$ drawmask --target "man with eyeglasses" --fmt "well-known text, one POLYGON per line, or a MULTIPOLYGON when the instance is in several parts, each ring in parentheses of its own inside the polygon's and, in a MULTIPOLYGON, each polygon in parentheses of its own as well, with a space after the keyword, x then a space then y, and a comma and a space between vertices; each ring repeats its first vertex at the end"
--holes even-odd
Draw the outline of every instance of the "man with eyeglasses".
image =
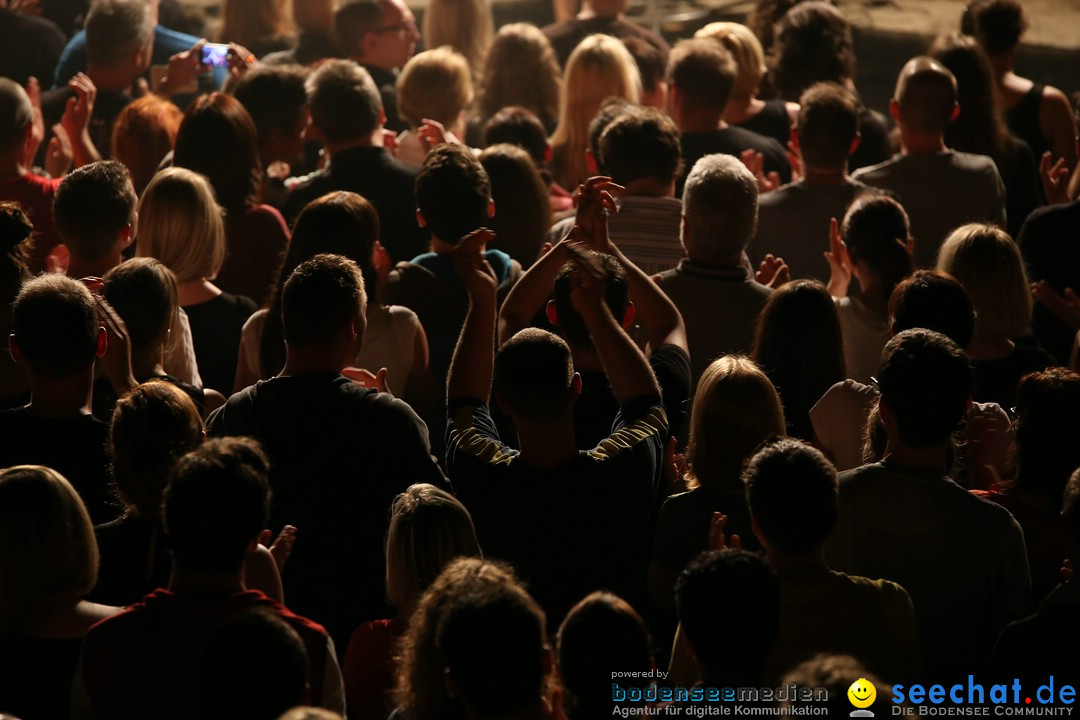
POLYGON ((403 0, 349 0, 335 13, 335 29, 341 49, 347 57, 362 65, 369 72, 379 89, 386 114, 385 128, 397 132, 407 129, 407 124, 398 116, 396 96, 397 73, 414 54, 420 35, 414 15, 403 0))

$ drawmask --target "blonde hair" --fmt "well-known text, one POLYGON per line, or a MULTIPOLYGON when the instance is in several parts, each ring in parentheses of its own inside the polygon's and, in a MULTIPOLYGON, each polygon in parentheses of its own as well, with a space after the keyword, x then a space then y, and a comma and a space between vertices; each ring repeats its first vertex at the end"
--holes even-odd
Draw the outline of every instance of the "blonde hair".
POLYGON ((175 274, 178 284, 215 278, 224 261, 226 250, 222 212, 215 200, 213 188, 204 176, 183 168, 168 168, 158 173, 147 186, 139 203, 139 227, 136 252, 137 257, 153 257, 159 260, 175 274))
POLYGON ((500 28, 491 44, 482 79, 479 102, 481 119, 485 122, 505 107, 519 106, 535 113, 548 132, 553 128, 558 119, 562 76, 557 57, 547 37, 536 26, 526 23, 513 23, 500 28))
MULTIPOLYGON (((225 0, 222 10, 222 23, 217 35, 218 42, 232 42, 249 47, 256 45, 265 39, 292 35, 294 31, 292 0, 225 0)), ((296 0, 302 4, 309 0, 296 0)))
POLYGON ((449 46, 464 57, 470 69, 472 79, 478 79, 483 69, 494 32, 492 13, 488 0, 432 0, 424 13, 422 33, 424 46, 430 48, 449 46))
POLYGON ((460 556, 482 557, 471 517, 464 505, 450 494, 430 484, 414 484, 394 499, 386 544, 386 579, 388 601, 400 611, 411 609, 420 596, 434 581, 449 562, 460 556))
POLYGON ((619 97, 636 105, 640 100, 641 88, 640 76, 632 56, 620 40, 606 35, 591 35, 582 40, 572 53, 566 64, 561 99, 561 112, 558 124, 551 139, 553 154, 553 170, 556 181, 570 190, 586 179, 587 171, 584 153, 588 145, 588 126, 608 97, 619 97))
POLYGON ((975 336, 984 339, 1014 338, 1027 332, 1032 317, 1033 305, 1029 282, 1020 252, 1016 244, 1005 231, 993 225, 974 223, 961 226, 951 233, 939 251, 937 269, 954 277, 965 287, 976 312, 975 336))
POLYGON ((691 487, 704 486, 738 492, 742 491, 740 477, 743 466, 762 442, 771 437, 785 435, 786 424, 779 394, 763 370, 750 359, 742 356, 724 356, 712 362, 700 376, 695 394, 691 417, 687 460, 691 487))
POLYGON ((449 129, 457 124, 461 114, 472 102, 474 95, 468 63, 465 57, 448 46, 444 46, 418 53, 406 63, 397 80, 397 102, 399 114, 413 127, 418 127, 425 118, 436 120, 449 129))
POLYGON ((713 22, 695 32, 694 38, 709 38, 718 41, 731 55, 737 66, 737 70, 732 98, 752 98, 756 96, 762 79, 766 73, 766 62, 762 45, 754 33, 745 25, 732 22, 713 22))
POLYGON ((99 555, 90 517, 81 499, 69 482, 53 469, 39 466, 23 465, 0 470, 0 626, 11 631, 46 599, 68 597, 73 604, 93 588, 97 579, 99 555))

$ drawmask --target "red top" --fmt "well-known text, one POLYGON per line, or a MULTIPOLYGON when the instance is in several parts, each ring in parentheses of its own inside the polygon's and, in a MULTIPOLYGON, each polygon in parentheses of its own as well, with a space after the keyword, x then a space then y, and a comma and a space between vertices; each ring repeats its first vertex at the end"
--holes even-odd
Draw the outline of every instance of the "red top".
POLYGON ((351 715, 358 717, 383 718, 389 716, 394 707, 391 695, 395 685, 395 657, 399 650, 399 642, 407 629, 406 622, 396 619, 382 619, 361 624, 352 634, 345 657, 343 672, 347 704, 351 715))
POLYGON ((35 274, 45 269, 45 260, 51 249, 61 241, 53 219, 52 204, 60 179, 53 179, 31 174, 0 179, 0 200, 13 201, 18 202, 27 214, 35 229, 30 261, 30 271, 35 274))
POLYGON ((282 215, 273 207, 266 205, 252 205, 239 215, 229 215, 226 224, 226 236, 227 254, 225 262, 214 283, 224 292, 249 297, 260 307, 264 306, 274 284, 289 243, 290 233, 282 215))

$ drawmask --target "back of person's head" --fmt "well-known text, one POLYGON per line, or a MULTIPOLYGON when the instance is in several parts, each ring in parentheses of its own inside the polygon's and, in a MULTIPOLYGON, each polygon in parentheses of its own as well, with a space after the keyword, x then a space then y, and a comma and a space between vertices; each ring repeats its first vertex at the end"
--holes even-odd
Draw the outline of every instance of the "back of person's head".
POLYGON ((177 137, 173 162, 176 167, 187 168, 208 177, 220 204, 230 212, 240 214, 249 206, 257 202, 260 196, 263 170, 258 151, 258 135, 250 115, 235 97, 219 92, 198 97, 188 106, 177 137))
POLYGON ((293 22, 301 33, 308 33, 322 35, 328 37, 333 34, 334 26, 334 18, 335 0, 308 0, 301 2, 291 2, 293 22))
POLYGON ((85 21, 87 59, 90 65, 106 68, 122 67, 132 62, 136 53, 144 53, 142 64, 132 64, 132 77, 143 73, 151 60, 149 49, 154 38, 154 20, 151 4, 143 0, 93 0, 85 21))
POLYGON ((99 260, 106 257, 115 250, 122 231, 132 225, 136 199, 127 167, 114 159, 85 165, 65 175, 56 192, 53 207, 53 212, 57 229, 73 258, 86 261, 99 260))
POLYGON ((651 180, 662 185, 671 184, 680 172, 681 158, 680 136, 677 127, 667 115, 651 108, 638 108, 618 117, 607 126, 600 138, 599 157, 600 165, 615 182, 624 186, 639 180, 651 180))
POLYGON ((897 285, 915 270, 908 244, 910 234, 908 217, 902 206, 891 196, 877 192, 868 192, 857 197, 849 207, 841 223, 841 234, 853 263, 861 265, 877 279, 886 303, 897 285))
POLYGON ((388 601, 400 611, 410 611, 420 596, 435 580, 448 563, 460 556, 482 557, 471 516, 462 503, 449 493, 430 484, 413 484, 403 493, 396 497, 391 508, 391 518, 386 540, 386 580, 388 601))
POLYGON ((527 151, 513 144, 491 145, 480 154, 479 159, 490 179, 493 202, 500 211, 488 221, 488 227, 495 233, 498 247, 527 269, 537 258, 551 224, 551 204, 547 186, 527 151))
POLYGON ((1000 106, 999 92, 995 82, 993 69, 986 53, 972 37, 955 33, 938 35, 928 53, 953 74, 957 83, 957 99, 961 112, 945 129, 946 146, 955 150, 998 157, 1006 148, 1008 132, 1000 106))
POLYGON ((715 550, 702 553, 690 563, 678 578, 675 589, 675 608, 685 636, 706 683, 711 679, 752 682, 759 681, 778 634, 780 606, 780 582, 772 568, 759 555, 741 550, 715 550))
POLYGON ((895 423, 898 439, 906 446, 912 448, 930 448, 946 443, 966 413, 970 400, 972 373, 967 356, 957 344, 942 334, 927 329, 913 329, 899 333, 886 344, 876 376, 882 402, 895 423))
POLYGON ((514 23, 502 26, 494 36, 484 68, 479 95, 480 116, 487 121, 511 106, 520 106, 535 114, 545 130, 545 136, 553 130, 558 119, 562 75, 556 55, 546 35, 537 26, 527 23, 514 23))
POLYGON ((347 56, 359 56, 363 54, 363 43, 365 35, 377 31, 381 23, 385 7, 389 4, 386 0, 347 0, 338 7, 334 15, 334 29, 339 46, 347 56))
POLYGON ((516 422, 537 423, 550 422, 561 418, 575 399, 573 385, 574 367, 570 348, 564 340, 555 335, 537 328, 528 328, 517 333, 497 350, 494 363, 493 386, 495 397, 502 409, 514 417, 516 422))
POLYGON ((808 87, 819 82, 843 84, 855 76, 855 58, 852 28, 841 12, 827 2, 800 2, 784 14, 776 28, 773 68, 774 81, 781 96, 795 102, 808 87))
POLYGON ((957 108, 957 83, 952 73, 939 62, 927 56, 919 56, 907 62, 900 72, 894 94, 897 111, 897 122, 904 128, 913 132, 930 135, 943 133, 951 121, 957 108))
POLYGON ((199 446, 203 439, 203 424, 195 404, 187 394, 173 384, 162 381, 152 381, 141 385, 117 401, 111 421, 107 446, 111 478, 128 513, 151 519, 159 518, 166 481, 172 468, 180 457, 199 446))
POLYGON ((309 658, 303 641, 297 632, 282 618, 266 610, 249 610, 226 620, 213 631, 203 648, 199 665, 203 705, 207 720, 235 720, 239 718, 275 718, 308 698, 309 658))
MULTIPOLYGON (((868 671, 861 661, 849 655, 836 655, 820 654, 790 669, 782 680, 782 685, 786 687, 791 684, 807 688, 824 688, 827 692, 827 702, 824 706, 830 716, 849 716, 852 707, 848 693, 850 686, 861 679, 867 680, 875 687, 878 698, 893 697, 892 686, 868 671)), ((793 699, 781 703, 781 707, 823 707, 820 702, 800 702, 793 699)))
POLYGON ((486 171, 470 150, 459 145, 445 144, 433 149, 426 157, 415 182, 415 192, 418 211, 433 236, 452 245, 469 233, 485 225, 491 205, 491 186, 486 171))
POLYGON ((445 665, 446 680, 469 709, 478 717, 495 717, 533 709, 539 705, 550 668, 544 613, 519 583, 509 576, 503 576, 500 581, 459 583, 448 597, 436 629, 436 648, 445 665))
POLYGON ((751 458, 743 475, 749 506, 756 526, 768 547, 785 554, 806 555, 821 548, 831 533, 838 515, 838 488, 835 468, 818 449, 798 440, 785 438, 766 444, 751 458))
POLYGON ((735 84, 737 69, 729 51, 721 44, 710 38, 700 38, 679 41, 669 55, 666 75, 667 81, 673 92, 678 92, 682 112, 704 112, 722 114, 732 95, 735 84))
MULTIPOLYGON (((34 235, 34 228, 29 218, 17 202, 0 201, 0 306, 9 309, 23 283, 31 278, 28 263, 34 235)), ((3 318, 0 322, 7 322, 10 318, 3 318)))
POLYGON ((0 153, 6 153, 15 150, 21 150, 25 145, 27 138, 26 134, 34 119, 34 110, 29 97, 24 89, 17 83, 11 79, 0 77, 0 153))
MULTIPOLYGON (((553 305, 561 334, 573 348, 586 350, 594 348, 590 333, 579 313, 574 308, 571 298, 575 273, 582 272, 573 263, 566 263, 556 277, 553 288, 553 305)), ((621 322, 625 319, 628 305, 628 284, 626 272, 622 265, 611 255, 589 251, 604 274, 604 297, 607 305, 616 321, 621 322)))
POLYGON ((426 119, 434 120, 449 128, 457 126, 462 118, 462 114, 473 101, 473 89, 469 66, 464 56, 446 45, 418 53, 406 63, 397 79, 397 101, 399 114, 415 129, 426 119))
POLYGON ((600 139, 608 126, 617 119, 633 111, 637 106, 620 97, 610 97, 603 102, 596 114, 589 123, 587 132, 589 153, 591 152, 600 173, 606 173, 601 161, 600 139))
POLYGON ((173 150, 183 117, 182 111, 170 101, 155 94, 148 94, 126 106, 119 114, 113 127, 112 140, 112 155, 129 169, 136 192, 140 195, 168 153, 173 150))
POLYGON ((747 24, 762 44, 763 50, 769 56, 774 48, 776 27, 785 14, 797 5, 807 0, 756 0, 747 16, 747 24))
POLYGON ((890 321, 890 330, 894 335, 909 329, 923 328, 943 334, 962 348, 968 347, 974 335, 975 321, 975 310, 965 288, 952 276, 936 270, 918 270, 897 284, 891 295, 888 308, 890 321))
POLYGON ((383 107, 380 93, 367 70, 348 60, 328 60, 312 73, 306 84, 307 99, 313 124, 330 144, 340 144, 367 138, 383 124, 383 107))
POLYGON ((1075 442, 1080 435, 1080 374, 1060 367, 1053 367, 1023 376, 1016 389, 1016 421, 1014 426, 1018 456, 1017 484, 1037 493, 1054 506, 1059 502, 1065 483, 1073 471, 1080 466, 1080 443, 1075 442))
POLYGON ((356 263, 340 255, 320 254, 300 264, 290 275, 284 285, 282 295, 282 312, 283 336, 288 346, 295 348, 319 347, 329 342, 352 325, 356 332, 361 335, 365 327, 366 296, 362 274, 356 263))
POLYGON ((261 147, 276 134, 280 136, 299 135, 306 121, 307 97, 305 84, 310 72, 306 68, 295 65, 264 65, 257 66, 243 75, 231 89, 232 95, 242 104, 249 114, 257 131, 258 141, 261 147))
POLYGON ((489 48, 492 42, 494 31, 491 5, 485 0, 434 0, 427 5, 424 13, 422 32, 423 43, 426 48, 448 46, 465 59, 471 77, 478 78, 484 67, 489 48))
POLYGON ((172 271, 179 284, 215 278, 223 265, 226 253, 224 224, 221 209, 215 199, 214 189, 206 177, 185 168, 176 167, 163 170, 154 176, 142 195, 139 205, 139 231, 136 247, 136 256, 156 258, 172 271))
POLYGON ((796 124, 800 153, 805 164, 812 168, 835 169, 846 167, 847 159, 860 127, 860 110, 858 101, 851 91, 836 83, 817 83, 808 88, 799 98, 800 108, 796 124))
POLYGON ((695 32, 694 38, 710 38, 718 42, 729 52, 736 67, 736 74, 732 94, 732 98, 745 99, 755 97, 766 71, 764 51, 759 40, 747 26, 733 22, 712 22, 695 32))
POLYGON ((756 232, 758 215, 758 185, 755 177, 738 158, 728 155, 715 154, 705 156, 698 160, 688 175, 683 192, 683 231, 689 234, 690 244, 683 243, 692 259, 708 262, 726 262, 743 251, 756 232))
POLYGON ((977 337, 988 340, 1017 337, 1027 332, 1032 317, 1033 305, 1029 282, 1018 246, 1003 229, 987 224, 968 224, 958 228, 951 233, 939 251, 937 269, 952 276, 962 284, 970 297, 976 313, 975 332, 977 337))
POLYGON ((61 275, 44 275, 24 283, 16 297, 12 309, 14 339, 22 359, 35 374, 60 379, 85 370, 93 365, 98 349, 99 325, 95 300, 83 284, 61 275))
POLYGON ((749 358, 738 356, 723 356, 712 362, 700 376, 693 401, 687 457, 690 484, 694 485, 740 492, 740 474, 745 463, 761 443, 774 436, 784 436, 786 429, 783 408, 777 391, 767 375, 749 358))
POLYGON ((25 627, 31 613, 38 612, 49 603, 66 602, 73 606, 94 587, 97 579, 99 555, 90 517, 81 499, 71 484, 56 471, 46 467, 22 465, 0 470, 0 621, 6 629, 25 627))
POLYGON ((269 463, 258 443, 251 438, 231 437, 212 439, 180 458, 173 467, 164 495, 163 516, 165 529, 168 534, 175 567, 186 572, 216 574, 240 571, 249 548, 266 525, 270 504, 268 477, 269 463))
POLYGON ((648 629, 640 616, 626 601, 608 592, 593 592, 575 605, 565 617, 557 633, 557 661, 560 679, 567 694, 563 701, 569 717, 582 719, 611 714, 611 695, 609 691, 610 668, 618 667, 630 672, 646 673, 654 668, 648 629))
POLYGON ((966 35, 974 36, 987 53, 992 56, 1006 55, 1015 50, 1028 26, 1021 2, 1017 0, 973 0, 966 5, 961 20, 961 31, 966 35))
POLYGON ((503 108, 491 116, 484 125, 482 133, 482 144, 486 147, 498 144, 511 144, 522 148, 527 152, 538 169, 546 165, 548 148, 547 133, 544 123, 531 110, 520 106, 511 106, 503 108))
POLYGON ((663 89, 661 85, 664 81, 668 57, 665 51, 642 38, 632 36, 621 39, 633 58, 638 69, 641 81, 642 91, 641 100, 643 104, 649 104, 655 107, 663 107, 662 101, 665 96, 659 93, 663 89))
POLYGON ((765 371, 778 389, 784 405, 789 434, 807 440, 811 439, 813 431, 808 412, 831 386, 845 379, 846 375, 843 341, 839 319, 834 301, 825 286, 815 280, 803 279, 787 283, 770 294, 759 317, 754 341, 752 357, 765 371))
POLYGON ((155 344, 165 347, 170 329, 179 327, 179 305, 175 275, 163 264, 155 258, 143 257, 125 261, 105 274, 101 293, 123 320, 129 336, 132 349, 136 350, 155 344))
MULTIPOLYGON (((232 42, 245 46, 250 46, 262 41, 290 38, 295 31, 292 19, 291 0, 223 0, 221 11, 222 22, 217 35, 217 41, 225 43, 232 42)), ((305 0, 296 0, 301 3, 305 0)))

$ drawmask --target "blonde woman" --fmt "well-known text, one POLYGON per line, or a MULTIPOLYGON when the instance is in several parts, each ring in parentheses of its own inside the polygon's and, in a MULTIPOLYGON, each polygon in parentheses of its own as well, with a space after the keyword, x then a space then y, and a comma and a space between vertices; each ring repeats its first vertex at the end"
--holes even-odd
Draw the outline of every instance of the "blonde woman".
POLYGON ((1007 233, 996 226, 987 224, 968 224, 953 230, 939 252, 937 269, 952 276, 964 286, 974 307, 976 317, 974 338, 967 349, 974 371, 972 399, 978 402, 996 402, 1004 408, 1015 406, 1015 391, 1021 377, 1028 373, 1042 370, 1055 363, 1050 355, 1040 348, 1016 343, 1013 339, 1027 334, 1031 322, 1033 303, 1029 282, 1019 250, 1007 233))
POLYGON ((431 0, 424 14, 422 33, 424 47, 432 49, 447 45, 466 59, 473 81, 478 80, 484 69, 486 57, 492 42, 494 27, 491 8, 488 0, 431 0))
POLYGON ((652 598, 660 607, 672 607, 674 580, 691 559, 706 549, 714 512, 727 514, 725 532, 740 535, 744 546, 754 548, 755 542, 741 478, 742 467, 762 442, 771 437, 785 435, 785 418, 779 394, 763 370, 747 357, 725 356, 712 362, 701 375, 694 398, 687 455, 689 491, 669 497, 661 508, 649 574, 649 587, 652 598))
POLYGON ((764 101, 757 97, 763 79, 767 71, 764 52, 759 40, 747 26, 732 22, 713 22, 695 32, 695 38, 710 38, 716 40, 727 49, 736 65, 736 75, 731 97, 724 111, 723 121, 775 139, 786 147, 790 137, 790 130, 797 120, 799 104, 778 99, 764 101))
POLYGON ((504 108, 514 106, 527 108, 538 117, 548 133, 554 131, 559 115, 559 106, 562 83, 561 71, 554 51, 549 40, 536 26, 526 23, 513 23, 500 28, 491 44, 480 85, 479 112, 481 126, 504 108))
POLYGON ((397 101, 398 113, 410 128, 398 136, 397 160, 416 166, 422 165, 429 146, 418 134, 418 129, 426 119, 440 123, 445 130, 459 138, 464 137, 466 113, 474 98, 473 86, 468 62, 464 56, 447 45, 417 54, 406 63, 397 80, 397 101))
POLYGON ((610 97, 621 98, 636 105, 640 100, 641 86, 640 76, 633 58, 620 40, 606 35, 593 35, 584 39, 573 52, 567 62, 561 96, 561 112, 558 124, 551 138, 552 152, 552 168, 555 181, 566 188, 574 188, 585 180, 588 175, 584 152, 588 145, 588 126, 606 99, 610 97))
MULTIPOLYGON (((293 24, 292 0, 224 0, 222 11, 222 23, 217 33, 216 40, 223 43, 235 43, 247 48, 259 58, 276 51, 288 50, 296 43, 295 28, 293 24)), ((310 0, 297 0, 302 3, 310 0)))
POLYGON ((236 369, 241 327, 257 307, 249 298, 224 293, 212 282, 220 270, 225 258, 225 234, 221 208, 216 203, 212 187, 205 177, 184 168, 169 168, 156 175, 147 187, 139 203, 139 235, 137 241, 136 256, 158 258, 176 277, 179 301, 189 319, 196 357, 205 386, 227 392, 232 388, 236 369))

